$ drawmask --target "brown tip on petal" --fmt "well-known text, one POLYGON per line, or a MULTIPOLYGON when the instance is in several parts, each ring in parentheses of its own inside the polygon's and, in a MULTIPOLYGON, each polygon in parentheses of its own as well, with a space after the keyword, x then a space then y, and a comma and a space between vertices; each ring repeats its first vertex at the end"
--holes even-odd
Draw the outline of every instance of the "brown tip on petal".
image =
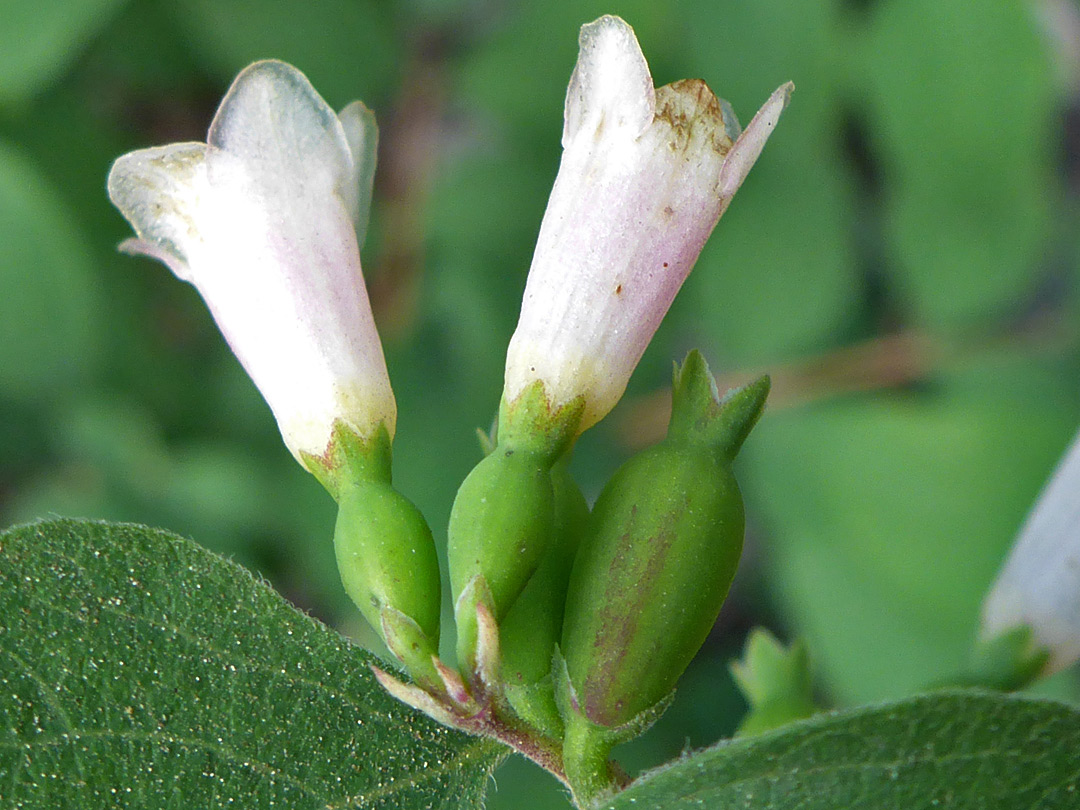
POLYGON ((664 122, 670 129, 671 148, 680 152, 695 148, 690 144, 707 143, 723 157, 728 153, 733 145, 721 102, 702 79, 682 79, 657 89, 655 119, 664 122))
POLYGON ((728 199, 734 196, 763 150, 765 144, 775 127, 783 110, 787 105, 794 87, 794 83, 788 82, 776 90, 756 114, 737 140, 726 158, 720 176, 719 191, 721 198, 728 199))

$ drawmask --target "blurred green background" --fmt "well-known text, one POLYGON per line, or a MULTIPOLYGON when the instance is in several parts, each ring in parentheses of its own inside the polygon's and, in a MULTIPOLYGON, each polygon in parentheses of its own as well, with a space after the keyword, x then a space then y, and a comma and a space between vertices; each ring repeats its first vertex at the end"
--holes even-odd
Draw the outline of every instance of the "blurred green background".
MULTIPOLYGON (((286 452, 266 407, 225 346, 196 293, 159 266, 114 252, 129 229, 104 195, 110 161, 130 148, 201 139, 227 83, 248 61, 271 56, 295 63, 335 108, 360 97, 377 111, 382 138, 373 225, 363 258, 399 404, 395 478, 441 534, 456 486, 480 456, 473 428, 490 424, 536 232, 559 159, 562 105, 581 23, 616 12, 634 25, 657 83, 701 76, 747 120, 777 85, 793 79, 798 88, 777 133, 714 235, 616 411, 581 441, 574 468, 591 496, 626 455, 661 434, 670 361, 699 346, 725 382, 740 383, 763 369, 775 373, 773 405, 738 460, 749 516, 748 547, 731 599, 666 718, 621 757, 632 771, 730 734, 744 708, 725 667, 754 623, 809 641, 822 700, 841 705, 909 694, 958 670, 977 629, 980 600, 1042 483, 1080 424, 1079 25, 1073 0, 712 0, 513 3, 495 0, 6 0, 0 10, 0 525, 58 514, 135 521, 171 528, 257 569, 302 608, 364 639, 364 631, 337 581, 331 546, 333 502, 286 452)), ((553 779, 514 760, 496 774, 491 808, 565 807, 553 779)), ((1078 697, 1076 673, 1066 673, 1045 689, 1078 697)))

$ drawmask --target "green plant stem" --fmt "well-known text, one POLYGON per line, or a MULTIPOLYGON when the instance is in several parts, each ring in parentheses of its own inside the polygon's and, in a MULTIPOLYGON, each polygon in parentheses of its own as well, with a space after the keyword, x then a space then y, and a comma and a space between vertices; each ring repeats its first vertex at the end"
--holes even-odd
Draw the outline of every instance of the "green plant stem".
POLYGON ((563 746, 563 768, 575 802, 581 808, 590 807, 600 798, 617 790, 619 781, 609 759, 611 744, 587 719, 575 713, 568 719, 563 746))

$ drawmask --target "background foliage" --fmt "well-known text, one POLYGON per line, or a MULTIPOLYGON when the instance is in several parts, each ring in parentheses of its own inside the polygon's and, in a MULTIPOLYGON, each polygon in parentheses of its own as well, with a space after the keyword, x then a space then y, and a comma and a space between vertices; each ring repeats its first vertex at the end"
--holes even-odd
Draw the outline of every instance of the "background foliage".
MULTIPOLYGON (((1076 8, 1067 0, 1009 0, 972 6, 959 0, 718 0, 563 2, 310 0, 7 0, 0 12, 0 526, 46 515, 105 517, 169 527, 260 572, 293 602, 345 630, 363 634, 332 567, 333 503, 282 447, 271 416, 222 341, 196 293, 158 266, 114 253, 128 228, 104 197, 104 179, 112 159, 131 148, 202 138, 221 94, 237 71, 253 58, 276 57, 296 63, 335 108, 359 96, 376 110, 383 133, 373 229, 363 256, 400 408, 395 477, 441 535, 455 487, 480 455, 470 428, 490 424, 535 234, 558 162, 562 103, 581 23, 611 11, 634 25, 658 83, 700 75, 747 120, 772 89, 791 78, 798 91, 773 140, 710 243, 615 413, 581 442, 574 469, 593 495, 621 459, 662 432, 669 363, 696 345, 731 384, 763 369, 775 373, 773 405, 738 462, 751 521, 747 556, 719 625, 660 726, 621 757, 632 770, 730 734, 742 709, 725 667, 753 623, 808 639, 823 700, 838 706, 909 694, 958 670, 977 626, 979 602, 1027 509, 1080 422, 1076 110, 1076 8)), ((490 807, 565 807, 552 779, 513 759, 497 773, 490 807)), ((1080 696, 1074 673, 1044 688, 1080 696)))

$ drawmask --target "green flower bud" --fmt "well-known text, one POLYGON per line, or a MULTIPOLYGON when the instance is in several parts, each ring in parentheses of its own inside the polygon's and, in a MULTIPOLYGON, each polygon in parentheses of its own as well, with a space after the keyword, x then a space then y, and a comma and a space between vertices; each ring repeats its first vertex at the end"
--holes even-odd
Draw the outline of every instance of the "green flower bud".
POLYGON ((440 682, 430 658, 437 654, 440 625, 441 585, 437 554, 431 531, 417 508, 391 486, 391 442, 385 429, 365 443, 345 427, 335 430, 329 464, 319 466, 319 477, 339 502, 334 540, 337 563, 345 590, 364 616, 418 682, 435 689, 440 682))
POLYGON ((666 440, 629 460, 619 469, 597 499, 569 582, 562 647, 568 675, 566 703, 591 725, 609 728, 624 726, 664 701, 712 628, 732 581, 742 548, 744 521, 742 498, 729 465, 764 407, 770 381, 765 377, 717 401, 715 384, 701 355, 692 351, 674 376, 673 411, 666 440))
POLYGON ((556 706, 552 672, 553 655, 561 637, 567 588, 571 569, 589 513, 587 502, 569 472, 569 453, 553 467, 551 474, 554 497, 554 526, 553 539, 537 570, 500 624, 500 647, 502 655, 502 677, 508 701, 520 717, 549 736, 560 740, 563 733, 562 722, 556 706))
POLYGON ((730 670, 740 691, 748 702, 748 712, 741 722, 735 736, 753 736, 813 715, 817 710, 813 698, 808 651, 805 644, 798 640, 789 645, 784 645, 765 629, 756 627, 748 636, 742 660, 730 664, 730 670))
POLYGON ((483 592, 489 595, 496 622, 502 620, 536 571, 553 537, 555 521, 551 467, 571 442, 582 410, 579 402, 551 411, 541 385, 528 387, 517 400, 501 407, 496 447, 469 473, 459 490, 451 512, 448 529, 448 561, 458 635, 458 662, 468 673, 475 670, 476 641, 475 624, 476 597, 483 592))
POLYGON ((474 468, 460 488, 451 513, 448 529, 448 554, 451 585, 459 634, 459 664, 471 670, 474 663, 475 639, 469 629, 475 619, 475 599, 461 599, 466 593, 475 594, 479 590, 466 587, 477 578, 482 579, 491 597, 496 620, 501 620, 536 569, 551 536, 553 523, 553 496, 548 463, 544 457, 526 450, 500 445, 474 468))

